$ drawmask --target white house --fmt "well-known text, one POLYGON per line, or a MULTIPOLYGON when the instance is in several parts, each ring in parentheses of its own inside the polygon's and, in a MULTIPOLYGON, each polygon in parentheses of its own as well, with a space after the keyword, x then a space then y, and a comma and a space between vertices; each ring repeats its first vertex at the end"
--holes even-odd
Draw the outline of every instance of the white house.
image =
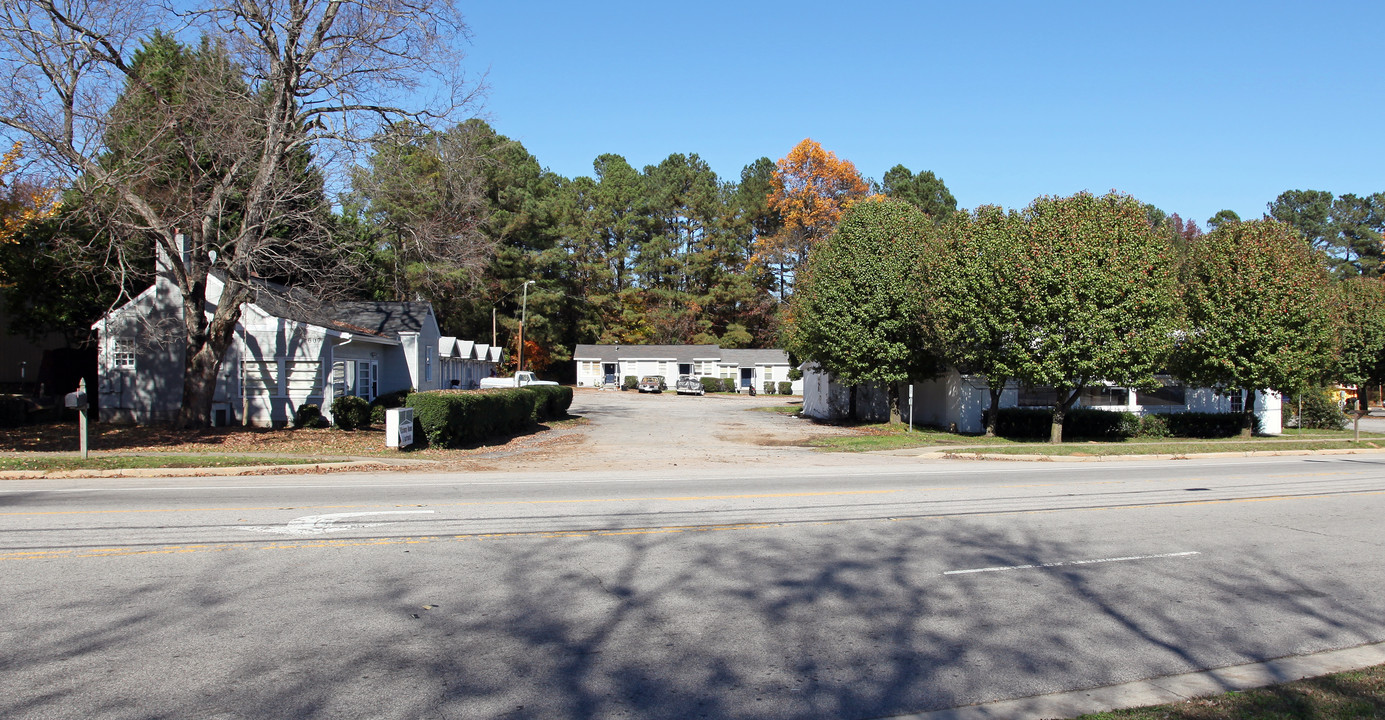
POLYGON ((491 376, 501 360, 502 348, 447 336, 439 339, 439 353, 441 360, 441 383, 443 388, 476 389, 481 379, 491 376))
MULTIPOLYGON (((1224 394, 1213 389, 1186 387, 1166 377, 1164 386, 1153 391, 1104 385, 1085 389, 1075 407, 1131 412, 1140 415, 1157 413, 1206 412, 1238 413, 1243 411, 1244 395, 1238 391, 1224 394)), ((990 406, 989 390, 983 377, 966 375, 950 368, 937 378, 913 384, 913 420, 915 424, 954 429, 964 433, 984 432, 983 414, 990 406)), ((849 388, 838 383, 813 363, 804 366, 804 415, 823 419, 841 419, 848 415, 849 388)), ((1052 389, 1023 388, 1012 380, 1003 391, 1000 400, 1000 408, 1031 407, 1052 407, 1057 396, 1052 389)), ((1276 435, 1282 433, 1282 400, 1278 392, 1264 391, 1255 394, 1255 413, 1259 419, 1262 433, 1276 435)), ((880 387, 861 387, 857 397, 858 416, 870 419, 882 419, 888 416, 887 395, 880 387)), ((900 393, 901 412, 906 421, 909 417, 909 385, 902 385, 900 393)))
MULTIPOLYGON (((471 375, 489 375, 494 355, 488 347, 480 354, 459 358, 456 338, 444 345, 431 305, 424 302, 351 302, 323 303, 311 294, 261 281, 255 285, 255 299, 241 307, 241 317, 222 362, 214 397, 212 424, 282 425, 291 421, 299 405, 316 403, 330 420, 331 400, 348 394, 372 400, 379 395, 403 389, 429 390, 447 387, 443 379, 448 368, 471 375), (463 364, 443 365, 444 346, 449 359, 463 364)), ((149 424, 174 420, 181 403, 184 359, 181 332, 181 296, 171 276, 167 257, 160 251, 156 283, 131 301, 111 311, 93 325, 100 338, 98 358, 100 421, 149 424)), ((211 314, 224 286, 215 271, 208 278, 206 313, 211 314)))
MULTIPOLYGON (((689 375, 695 378, 733 378, 737 387, 762 392, 765 383, 789 381, 790 362, 786 351, 778 349, 723 349, 716 345, 592 345, 580 344, 575 347, 573 357, 577 366, 577 387, 601 387, 613 384, 619 386, 624 377, 663 376, 670 386, 681 375, 689 375)), ((802 394, 802 379, 793 381, 793 395, 802 394)))

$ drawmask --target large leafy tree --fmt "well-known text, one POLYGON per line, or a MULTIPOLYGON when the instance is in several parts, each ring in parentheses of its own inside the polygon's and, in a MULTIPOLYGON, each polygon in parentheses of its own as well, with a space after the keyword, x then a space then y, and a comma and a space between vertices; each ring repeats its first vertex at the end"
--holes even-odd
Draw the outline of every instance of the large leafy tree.
POLYGON ((888 200, 857 203, 847 210, 835 232, 813 251, 791 300, 784 331, 787 349, 799 358, 818 362, 822 368, 852 388, 851 413, 855 416, 855 386, 861 383, 881 383, 888 389, 892 422, 899 419, 898 383, 936 375, 938 360, 929 348, 919 319, 923 312, 922 295, 918 288, 916 258, 938 253, 938 240, 931 234, 932 222, 910 204, 888 200))
MULTIPOLYGON (((13 79, 0 94, 0 124, 27 137, 52 170, 79 185, 108 223, 100 237, 148 236, 171 258, 187 257, 171 268, 184 308, 178 333, 185 360, 178 425, 207 424, 216 378, 244 302, 251 297, 254 276, 300 266, 302 246, 280 242, 282 228, 292 220, 322 217, 309 196, 321 188, 293 170, 309 149, 332 156, 366 141, 384 123, 423 122, 450 116, 469 104, 474 89, 461 74, 459 49, 468 29, 446 0, 419 0, 405 8, 384 0, 307 0, 290 3, 209 0, 176 6, 116 0, 15 0, 0 7, 0 70, 13 79), (174 82, 165 86, 134 63, 134 46, 149 29, 187 20, 197 23, 228 52, 218 66, 193 63, 200 70, 170 77, 174 82), (224 279, 224 291, 208 314, 206 289, 214 266, 224 279), (121 123, 139 123, 141 141, 117 148, 121 123), (416 90, 425 78, 439 103, 430 109, 415 105, 416 90), (187 159, 181 167, 166 162, 173 152, 187 159), (189 191, 176 203, 172 189, 180 185, 189 191)), ((304 276, 335 278, 329 269, 304 276)))
POLYGON ((1007 382, 1017 375, 1021 349, 1016 345, 1028 338, 1022 318, 1027 300, 1021 289, 1025 258, 1022 243, 1022 218, 995 206, 982 206, 969 213, 955 213, 946 219, 941 228, 947 243, 942 253, 918 257, 920 286, 926 297, 922 319, 928 331, 928 337, 944 359, 965 373, 984 376, 989 390, 990 405, 985 424, 987 436, 994 435, 1001 394, 1007 382))
POLYGON ((1330 317, 1334 320, 1337 335, 1335 359, 1331 366, 1330 379, 1339 383, 1356 386, 1357 403, 1354 418, 1354 431, 1359 440, 1359 420, 1368 412, 1364 387, 1385 382, 1385 282, 1377 278, 1353 277, 1335 284, 1329 297, 1330 317))
POLYGON ((791 293, 795 272, 806 260, 811 249, 833 232, 844 211, 854 203, 867 196, 870 188, 850 161, 838 158, 811 139, 804 139, 777 163, 768 204, 780 217, 782 224, 775 235, 758 238, 754 259, 775 271, 780 298, 785 298, 791 293))
POLYGON ((1102 381, 1124 386, 1154 386, 1155 373, 1164 368, 1179 318, 1175 286, 1176 265, 1170 240, 1150 226, 1144 206, 1130 197, 1113 193, 1099 197, 1084 193, 1062 198, 1040 197, 1020 214, 1017 289, 1022 301, 1017 318, 1021 334, 1012 344, 1014 377, 1022 383, 1053 388, 1058 394, 1052 417, 1051 442, 1061 442, 1063 418, 1085 388, 1102 381))
POLYGON ((932 218, 935 223, 940 223, 947 219, 957 208, 957 201, 941 179, 931 171, 922 171, 916 174, 900 163, 888 170, 883 177, 881 191, 888 197, 910 203, 932 218))
POLYGON ((1333 327, 1329 312, 1327 276, 1320 253, 1309 247, 1289 225, 1270 219, 1223 224, 1190 247, 1183 294, 1187 318, 1186 332, 1175 355, 1178 373, 1191 382, 1232 391, 1247 391, 1243 435, 1249 436, 1253 428, 1254 390, 1267 389, 1288 393, 1303 388, 1326 371, 1333 359, 1333 327))

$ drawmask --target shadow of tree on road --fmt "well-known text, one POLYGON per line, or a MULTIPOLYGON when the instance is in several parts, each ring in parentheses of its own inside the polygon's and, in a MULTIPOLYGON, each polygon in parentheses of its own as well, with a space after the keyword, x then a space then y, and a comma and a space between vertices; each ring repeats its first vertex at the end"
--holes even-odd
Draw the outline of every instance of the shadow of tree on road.
POLYGON ((626 717, 711 718, 873 718, 1132 680, 1380 640, 1385 634, 1382 599, 1307 562, 1291 569, 1272 556, 1242 550, 1234 563, 1189 559, 1074 565, 949 575, 951 570, 1047 564, 1058 560, 1126 556, 1160 536, 1136 527, 1124 535, 1095 527, 1055 540, 1049 515, 998 518, 879 520, 668 531, 645 530, 443 538, 426 543, 327 548, 292 543, 256 550, 101 560, 108 572, 97 573, 82 560, 47 563, 45 572, 77 573, 98 586, 58 608, 12 607, 5 626, 7 639, 0 663, 0 717, 399 717, 587 719, 626 717))

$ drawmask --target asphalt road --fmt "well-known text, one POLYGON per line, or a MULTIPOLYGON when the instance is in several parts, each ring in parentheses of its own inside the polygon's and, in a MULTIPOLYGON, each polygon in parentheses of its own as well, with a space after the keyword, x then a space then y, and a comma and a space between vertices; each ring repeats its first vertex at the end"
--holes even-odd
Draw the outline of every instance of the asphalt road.
POLYGON ((227 718, 874 718, 1113 683, 1385 640, 1385 574, 1381 562, 1385 458, 1356 456, 1068 465, 858 459, 852 467, 725 466, 655 470, 21 482, 0 484, 0 717, 227 718))

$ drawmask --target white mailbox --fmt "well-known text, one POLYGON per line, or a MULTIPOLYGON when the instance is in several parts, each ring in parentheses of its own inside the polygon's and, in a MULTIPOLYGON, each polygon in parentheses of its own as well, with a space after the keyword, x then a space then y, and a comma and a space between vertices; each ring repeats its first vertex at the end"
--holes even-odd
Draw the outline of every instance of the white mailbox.
POLYGON ((413 444, 414 413, 412 408, 393 408, 386 410, 386 443, 387 447, 403 448, 413 444))

